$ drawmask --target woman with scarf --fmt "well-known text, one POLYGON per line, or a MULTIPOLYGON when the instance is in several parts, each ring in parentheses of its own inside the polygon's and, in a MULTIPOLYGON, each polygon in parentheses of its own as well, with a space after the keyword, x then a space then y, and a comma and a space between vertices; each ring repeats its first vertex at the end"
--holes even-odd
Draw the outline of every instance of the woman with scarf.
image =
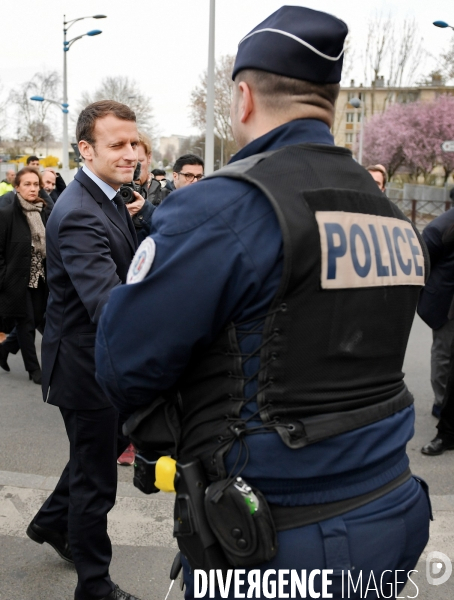
POLYGON ((10 370, 7 361, 8 354, 21 350, 25 367, 34 383, 41 384, 41 370, 38 360, 35 345, 35 329, 42 332, 48 292, 45 276, 45 260, 46 256, 45 227, 50 211, 38 194, 42 185, 41 176, 35 168, 25 167, 17 173, 14 181, 16 194, 13 203, 0 210, 0 317, 15 324, 15 330, 0 346, 0 367, 6 371, 10 370))

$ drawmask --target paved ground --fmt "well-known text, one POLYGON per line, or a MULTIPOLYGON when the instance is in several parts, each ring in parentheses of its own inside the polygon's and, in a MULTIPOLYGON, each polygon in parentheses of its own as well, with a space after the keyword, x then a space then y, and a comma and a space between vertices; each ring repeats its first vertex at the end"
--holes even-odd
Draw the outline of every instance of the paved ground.
MULTIPOLYGON (((73 568, 59 559, 52 549, 32 543, 24 534, 26 525, 54 485, 68 457, 67 442, 58 409, 42 404, 38 386, 28 381, 19 355, 10 359, 11 373, 0 372, 0 405, 2 417, 0 421, 0 600, 72 600, 76 578, 73 568)), ((110 515, 109 530, 114 546, 114 554, 111 571, 113 580, 144 600, 164 600, 169 583, 168 574, 176 549, 172 535, 172 497, 163 493, 147 498, 131 485, 132 469, 119 466, 119 491, 117 504, 110 515)), ((429 586, 425 576, 425 558, 430 551, 442 552, 454 560, 454 452, 435 458, 423 457, 419 448, 435 435, 435 420, 430 415, 432 398, 429 381, 430 330, 417 318, 413 328, 404 368, 409 386, 415 397, 417 418, 415 436, 408 446, 413 472, 425 478, 430 486, 435 518, 431 531, 431 540, 417 567, 419 573, 413 577, 419 589, 417 599, 422 600, 446 600, 454 597, 454 574, 445 585, 429 586)), ((168 600, 181 599, 182 593, 175 584, 168 600)), ((400 596, 416 597, 415 586, 409 586, 400 596)))

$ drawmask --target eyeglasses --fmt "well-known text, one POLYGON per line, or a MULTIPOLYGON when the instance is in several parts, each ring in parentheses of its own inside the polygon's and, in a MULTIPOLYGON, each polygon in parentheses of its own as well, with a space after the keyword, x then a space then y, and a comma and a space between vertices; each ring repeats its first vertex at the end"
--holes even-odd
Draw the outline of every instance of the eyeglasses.
POLYGON ((179 172, 178 175, 182 175, 184 176, 186 181, 190 183, 194 181, 194 179, 198 181, 200 181, 204 176, 205 175, 201 174, 196 175, 192 173, 187 172, 179 172))

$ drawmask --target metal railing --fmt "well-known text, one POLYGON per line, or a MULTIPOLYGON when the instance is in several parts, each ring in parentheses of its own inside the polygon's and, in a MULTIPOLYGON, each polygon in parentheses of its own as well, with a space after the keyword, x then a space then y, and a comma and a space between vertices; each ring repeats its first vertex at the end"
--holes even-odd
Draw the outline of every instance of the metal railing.
POLYGON ((428 186, 406 184, 403 189, 391 188, 387 187, 387 195, 413 223, 417 227, 420 232, 434 219, 453 207, 453 203, 449 196, 450 188, 439 188, 428 186))
POLYGON ((434 219, 453 207, 453 203, 451 200, 445 201, 426 201, 412 199, 414 200, 392 200, 400 209, 412 222, 420 232, 434 219))

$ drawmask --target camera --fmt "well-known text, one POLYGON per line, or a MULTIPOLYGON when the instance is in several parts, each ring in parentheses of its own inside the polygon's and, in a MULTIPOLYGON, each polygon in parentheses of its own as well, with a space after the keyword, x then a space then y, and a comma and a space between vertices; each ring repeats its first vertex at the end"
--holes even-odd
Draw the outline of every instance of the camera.
POLYGON ((141 168, 141 164, 142 163, 138 162, 133 175, 133 180, 131 183, 123 184, 120 188, 119 192, 124 204, 128 204, 135 201, 134 191, 137 192, 146 198, 142 187, 140 184, 134 183, 140 178, 141 168))

